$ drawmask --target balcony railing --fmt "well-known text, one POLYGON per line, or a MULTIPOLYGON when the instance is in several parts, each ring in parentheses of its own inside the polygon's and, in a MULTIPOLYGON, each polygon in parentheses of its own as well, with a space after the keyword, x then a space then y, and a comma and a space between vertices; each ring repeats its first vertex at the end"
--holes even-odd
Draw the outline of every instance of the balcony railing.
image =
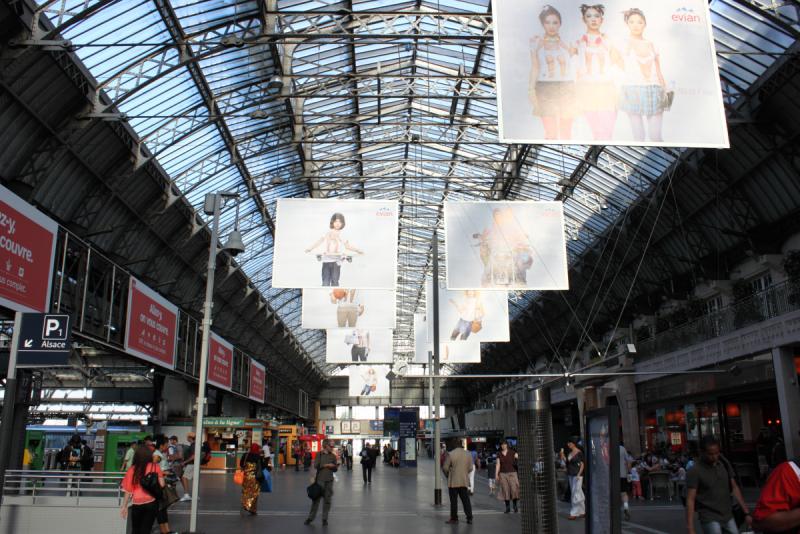
POLYGON ((713 313, 708 314, 657 334, 653 337, 636 343, 637 349, 637 359, 648 359, 727 334, 739 329, 800 309, 800 286, 795 282, 785 282, 771 287, 713 313))

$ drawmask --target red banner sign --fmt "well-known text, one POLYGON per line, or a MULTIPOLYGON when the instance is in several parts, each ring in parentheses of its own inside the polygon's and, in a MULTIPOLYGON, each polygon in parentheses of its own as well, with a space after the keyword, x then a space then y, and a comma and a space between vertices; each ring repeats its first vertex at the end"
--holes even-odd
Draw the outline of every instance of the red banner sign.
POLYGON ((0 305, 16 311, 41 313, 49 311, 56 238, 58 228, 58 224, 6 188, 0 187, 0 305))
POLYGON ((175 363, 178 316, 178 308, 141 282, 131 277, 129 286, 128 301, 128 312, 125 336, 125 348, 126 352, 152 363, 174 370, 175 363))
POLYGON ((207 377, 207 382, 220 388, 232 391, 233 346, 212 332, 209 339, 209 355, 207 377))
POLYGON ((250 399, 263 403, 265 399, 265 380, 266 376, 265 367, 251 358, 250 361, 250 371, 249 394, 250 399))

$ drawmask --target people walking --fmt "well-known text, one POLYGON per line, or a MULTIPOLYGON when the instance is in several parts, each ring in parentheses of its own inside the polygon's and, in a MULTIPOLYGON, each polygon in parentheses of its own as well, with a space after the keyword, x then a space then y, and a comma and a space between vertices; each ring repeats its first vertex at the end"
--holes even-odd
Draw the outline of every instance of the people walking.
POLYGON ((363 479, 365 484, 371 484, 372 474, 377 462, 380 452, 376 447, 372 447, 367 443, 365 442, 364 447, 360 453, 363 479))
POLYGON ((292 448, 292 455, 295 461, 295 471, 298 472, 300 467, 300 464, 302 460, 302 449, 299 442, 296 441, 292 448))
POLYGON ((242 456, 240 463, 240 467, 244 474, 241 499, 242 511, 251 515, 257 515, 258 503, 258 499, 261 489, 261 482, 264 478, 263 471, 265 464, 262 458, 262 450, 257 444, 253 443, 248 453, 242 456))
POLYGON ((169 438, 168 457, 172 471, 182 487, 183 491, 183 496, 181 497, 181 501, 185 501, 190 500, 189 493, 189 483, 184 474, 183 462, 184 456, 184 452, 187 446, 179 444, 177 436, 174 435, 169 438))
POLYGON ((470 471, 469 478, 469 485, 468 487, 470 495, 474 495, 475 483, 475 475, 476 471, 480 468, 480 461, 479 463, 476 447, 474 443, 470 443, 467 450, 471 456, 474 465, 474 469, 470 471))
POLYGON ((164 477, 159 466, 152 461, 152 451, 143 445, 136 449, 131 467, 126 472, 121 485, 124 495, 121 506, 120 515, 125 521, 130 513, 132 527, 131 534, 150 534, 154 522, 158 513, 159 505, 155 496, 146 490, 144 486, 149 480, 145 480, 149 474, 155 473, 158 484, 162 489, 165 485, 164 477), (128 507, 131 502, 130 512, 128 507))
POLYGON ((485 463, 486 461, 487 475, 490 495, 494 495, 496 486, 496 465, 497 459, 495 453, 489 452, 486 456, 485 463))
POLYGON ((448 487, 450 503, 450 517, 446 524, 453 524, 458 522, 458 499, 461 500, 468 525, 472 524, 473 518, 469 489, 470 474, 474 472, 475 464, 472 455, 463 449, 461 441, 457 439, 452 443, 452 447, 444 461, 443 470, 448 478, 448 487))
POLYGON ((568 519, 575 520, 585 516, 585 496, 582 489, 583 475, 585 468, 584 456, 577 443, 577 438, 572 438, 566 443, 569 451, 566 457, 562 448, 561 454, 566 466, 570 490, 570 511, 568 519))
POLYGON ((324 503, 322 513, 322 522, 323 526, 327 526, 329 513, 332 503, 334 478, 334 474, 338 469, 339 463, 337 458, 333 451, 333 446, 331 440, 323 440, 323 451, 318 453, 314 462, 314 466, 316 473, 314 481, 323 488, 322 495, 313 500, 309 515, 303 524, 310 525, 314 520, 318 510, 320 500, 324 498, 324 503))
POLYGON ((631 490, 630 472, 633 458, 630 455, 624 446, 624 444, 620 440, 619 451, 620 488, 621 494, 621 499, 623 507, 623 515, 626 521, 630 521, 631 517, 629 506, 629 494, 631 490))
MULTIPOLYGON (((154 442, 155 450, 152 454, 152 461, 159 466, 165 481, 164 488, 170 487, 174 488, 177 483, 177 479, 171 469, 171 465, 168 458, 169 440, 163 435, 157 435, 154 442)), ((159 502, 156 518, 161 534, 169 534, 172 532, 170 528, 166 502, 159 502)))
POLYGON ((348 471, 352 471, 353 467, 353 450, 351 441, 347 441, 344 445, 342 451, 343 449, 343 454, 345 461, 346 467, 348 471))
POLYGON ((721 458, 719 440, 713 436, 706 436, 701 442, 702 456, 687 473, 686 521, 688 534, 695 534, 695 510, 698 514, 703 534, 738 534, 739 530, 733 514, 732 495, 736 500, 746 515, 746 523, 752 525, 752 519, 739 487, 721 458))
POLYGON ((513 502, 513 512, 518 513, 518 502, 520 491, 520 487, 518 475, 515 467, 515 463, 518 458, 517 453, 510 449, 507 441, 501 442, 501 449, 497 456, 496 468, 496 482, 499 489, 497 494, 499 500, 503 500, 505 504, 505 513, 510 513, 513 502))

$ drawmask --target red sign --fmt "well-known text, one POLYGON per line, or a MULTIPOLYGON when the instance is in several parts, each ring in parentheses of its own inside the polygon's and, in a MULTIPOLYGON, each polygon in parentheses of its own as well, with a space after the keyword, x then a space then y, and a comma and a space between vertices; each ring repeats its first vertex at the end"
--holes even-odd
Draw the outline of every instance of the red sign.
POLYGON ((59 225, 7 189, 0 187, 0 304, 15 311, 44 313, 49 311, 56 238, 59 225))
POLYGON ((129 286, 128 301, 128 312, 125 336, 125 348, 126 352, 152 363, 174 370, 175 363, 178 314, 178 308, 141 282, 131 277, 129 286))
POLYGON ((209 339, 209 354, 207 376, 207 382, 223 389, 232 390, 233 347, 233 346, 212 332, 209 339))
POLYGON ((249 394, 250 399, 263 403, 265 399, 265 379, 266 375, 264 366, 256 362, 252 357, 250 360, 250 371, 249 394))

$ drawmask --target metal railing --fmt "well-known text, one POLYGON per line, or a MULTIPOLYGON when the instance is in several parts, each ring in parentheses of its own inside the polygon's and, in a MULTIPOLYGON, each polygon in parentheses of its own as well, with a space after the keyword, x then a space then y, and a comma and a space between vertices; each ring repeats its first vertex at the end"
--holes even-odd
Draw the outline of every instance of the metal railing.
POLYGON ((72 505, 80 506, 82 500, 91 499, 92 506, 97 506, 97 498, 109 499, 113 506, 119 506, 123 495, 120 485, 124 474, 119 472, 108 472, 7 470, 3 487, 4 500, 9 496, 17 496, 28 497, 34 503, 45 498, 50 502, 55 498, 69 499, 72 505))
POLYGON ((714 338, 728 334, 745 327, 800 309, 800 286, 795 282, 783 282, 719 310, 657 334, 653 337, 637 343, 637 359, 643 360, 652 358, 714 338))

